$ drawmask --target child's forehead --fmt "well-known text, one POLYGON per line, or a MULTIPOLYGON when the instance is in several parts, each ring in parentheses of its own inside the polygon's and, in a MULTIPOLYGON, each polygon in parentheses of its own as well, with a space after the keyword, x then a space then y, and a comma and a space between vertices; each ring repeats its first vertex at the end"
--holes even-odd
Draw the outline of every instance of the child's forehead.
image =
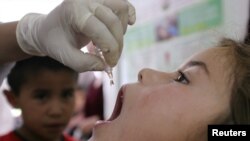
MULTIPOLYGON (((187 61, 182 64, 180 68, 183 69, 183 68, 187 68, 187 66, 191 66, 188 64, 201 64, 199 65, 190 65, 193 66, 206 66, 204 67, 208 70, 207 71, 217 75, 221 74, 221 76, 226 75, 224 74, 228 75, 228 74, 233 71, 233 64, 232 55, 228 52, 230 52, 230 49, 225 47, 215 47, 211 48, 205 49, 195 54, 188 59, 187 60, 187 61), (194 62, 196 63, 191 63, 194 62)), ((227 77, 229 76, 224 76, 227 77)))
POLYGON ((212 64, 216 64, 221 62, 217 62, 216 60, 220 60, 224 62, 224 63, 229 61, 227 60, 232 57, 232 54, 230 52, 231 49, 228 47, 211 47, 213 48, 209 48, 199 51, 201 52, 198 52, 189 58, 189 60, 193 60, 192 59, 196 60, 200 60, 208 63, 212 62, 212 64))
POLYGON ((45 86, 56 85, 71 86, 76 84, 77 83, 77 79, 75 78, 74 74, 71 73, 67 71, 58 71, 44 70, 42 71, 35 72, 32 74, 30 74, 26 76, 26 79, 23 85, 30 86, 45 86))
POLYGON ((60 69, 62 70, 56 70, 45 68, 43 68, 38 70, 32 71, 33 72, 27 74, 28 77, 30 77, 30 79, 35 79, 33 78, 41 79, 46 76, 50 76, 51 75, 55 77, 58 76, 63 78, 66 77, 70 77, 68 78, 75 76, 76 73, 66 70, 60 69))

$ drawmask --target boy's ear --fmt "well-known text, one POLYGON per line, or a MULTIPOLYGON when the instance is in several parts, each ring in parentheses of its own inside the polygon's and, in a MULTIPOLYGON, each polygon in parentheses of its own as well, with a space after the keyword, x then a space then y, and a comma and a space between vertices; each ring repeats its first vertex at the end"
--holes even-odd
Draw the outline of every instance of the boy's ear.
POLYGON ((14 91, 9 90, 5 90, 7 89, 3 90, 4 95, 5 93, 6 98, 11 105, 15 108, 18 108, 18 105, 17 98, 13 92, 14 91))

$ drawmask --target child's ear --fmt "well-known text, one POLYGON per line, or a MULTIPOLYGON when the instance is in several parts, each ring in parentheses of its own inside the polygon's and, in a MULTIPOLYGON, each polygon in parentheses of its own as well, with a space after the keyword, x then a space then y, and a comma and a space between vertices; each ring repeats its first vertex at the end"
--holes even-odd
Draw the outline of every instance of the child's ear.
POLYGON ((5 90, 7 89, 3 90, 4 95, 5 93, 6 98, 11 105, 15 108, 18 108, 18 104, 16 95, 12 92, 14 91, 9 90, 5 90))

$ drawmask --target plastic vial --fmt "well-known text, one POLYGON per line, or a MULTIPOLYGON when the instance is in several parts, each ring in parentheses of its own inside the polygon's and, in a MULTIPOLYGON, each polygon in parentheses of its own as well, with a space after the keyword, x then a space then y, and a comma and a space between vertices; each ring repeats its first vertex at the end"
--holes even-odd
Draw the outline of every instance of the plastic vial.
POLYGON ((97 55, 101 57, 105 63, 105 70, 104 70, 107 74, 110 80, 110 85, 114 85, 113 75, 112 71, 112 67, 109 66, 106 62, 102 52, 100 48, 96 47, 95 50, 97 55))

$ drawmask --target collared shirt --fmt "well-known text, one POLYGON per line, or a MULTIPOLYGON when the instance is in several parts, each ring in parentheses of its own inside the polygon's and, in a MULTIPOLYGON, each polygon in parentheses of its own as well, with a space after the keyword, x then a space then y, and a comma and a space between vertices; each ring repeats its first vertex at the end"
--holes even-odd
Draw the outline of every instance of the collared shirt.
MULTIPOLYGON (((18 132, 13 131, 11 132, 9 132, 9 133, 5 135, 0 137, 0 141, 27 141, 21 137, 19 137, 21 136, 16 133, 18 132)), ((61 140, 66 141, 75 141, 73 138, 67 135, 63 135, 63 139, 61 140)))

